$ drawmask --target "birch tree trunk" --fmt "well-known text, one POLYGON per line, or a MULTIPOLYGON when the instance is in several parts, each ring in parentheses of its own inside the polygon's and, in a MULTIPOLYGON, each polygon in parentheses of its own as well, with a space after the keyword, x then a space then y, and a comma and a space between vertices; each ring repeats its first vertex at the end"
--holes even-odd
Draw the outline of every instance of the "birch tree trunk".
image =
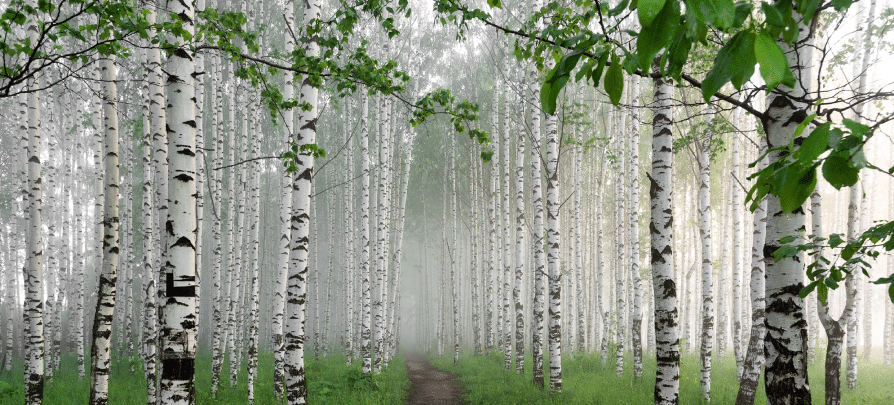
POLYGON ((372 373, 371 340, 371 323, 372 319, 371 302, 370 238, 370 209, 369 205, 370 197, 370 164, 368 118, 368 98, 364 91, 360 91, 361 102, 360 109, 360 116, 362 175, 360 209, 360 225, 361 249, 360 266, 361 288, 361 341, 362 373, 367 376, 372 373))
MULTIPOLYGON (((543 200, 541 188, 541 115, 541 110, 538 106, 540 95, 540 87, 535 79, 531 85, 531 155, 530 159, 531 165, 533 219, 532 223, 533 228, 532 243, 534 261, 532 269, 534 281, 534 291, 532 329, 532 362, 534 384, 540 388, 544 387, 542 338, 544 334, 544 306, 545 302, 544 289, 544 253, 543 200)), ((542 7, 542 0, 534 0, 533 9, 536 13, 542 7)), ((543 25, 538 21, 538 26, 543 25)))
MULTIPOLYGON (((631 111, 630 157, 629 162, 630 167, 629 176, 630 185, 629 220, 630 272, 631 282, 633 286, 632 319, 632 331, 631 331, 634 367, 634 381, 642 380, 642 337, 643 299, 642 282, 640 276, 639 262, 640 258, 639 233, 639 138, 640 138, 638 109, 634 107, 631 111)), ((636 105, 640 103, 640 85, 638 77, 631 77, 631 104, 636 105)))
MULTIPOLYGON (((825 363, 825 405, 841 405, 841 369, 842 347, 846 326, 850 319, 854 317, 855 298, 855 279, 853 274, 848 274, 845 279, 845 284, 847 297, 845 307, 841 316, 836 322, 830 315, 828 306, 819 301, 819 297, 817 293, 817 311, 819 319, 825 330, 828 340, 825 363)), ((812 234, 818 237, 823 237, 822 220, 822 203, 820 194, 816 190, 811 194, 812 234)), ((827 264, 821 260, 822 255, 820 252, 815 259, 817 264, 817 271, 827 270, 827 264)), ((849 208, 848 216, 853 217, 856 213, 849 208)), ((822 252, 821 243, 816 243, 815 248, 822 252)))
POLYGON ((524 243, 525 224, 524 219, 524 160, 525 144, 524 139, 527 134, 523 131, 518 131, 515 163, 516 189, 516 241, 515 258, 516 264, 513 294, 515 307, 515 328, 516 372, 520 374, 524 372, 525 343, 524 345, 525 326, 522 289, 524 270, 524 260, 525 256, 524 243))
MULTIPOLYGON (((708 131, 699 151, 700 182, 699 187, 699 233, 701 241, 702 299, 701 315, 702 315, 700 356, 701 364, 701 374, 700 383, 702 398, 705 402, 710 402, 711 374, 711 364, 714 322, 713 293, 713 282, 711 228, 710 186, 710 150, 712 146, 712 134, 709 127, 708 131)), ((713 107, 708 103, 707 121, 710 126, 713 117, 713 107)))
POLYGON ((153 247, 153 206, 152 195, 153 189, 151 159, 151 137, 149 103, 150 103, 149 86, 151 79, 151 71, 148 64, 148 51, 146 53, 146 77, 144 81, 143 124, 143 138, 141 144, 141 149, 143 165, 143 193, 142 200, 143 230, 143 255, 141 276, 143 291, 142 297, 143 303, 143 343, 142 347, 144 372, 147 383, 147 404, 151 405, 157 403, 156 381, 157 377, 156 373, 157 351, 156 343, 158 319, 156 310, 155 295, 156 290, 154 264, 155 257, 153 247))
MULTIPOLYGON (((561 339, 562 335, 561 326, 561 277, 559 243, 559 182, 558 173, 559 139, 557 124, 557 117, 553 115, 546 115, 546 173, 547 179, 546 204, 547 222, 546 226, 547 234, 547 253, 549 310, 548 323, 548 334, 550 373, 550 391, 554 393, 561 393, 561 339)), ((553 61, 549 60, 546 69, 552 69, 553 61)))
MULTIPOLYGON (((41 132, 40 109, 38 93, 34 91, 27 94, 27 136, 26 151, 27 179, 25 193, 27 197, 27 211, 25 215, 27 223, 26 242, 25 284, 26 290, 25 308, 27 328, 25 378, 25 405, 38 405, 43 403, 44 375, 44 327, 43 323, 42 290, 43 269, 42 262, 43 249, 41 212, 42 208, 41 167, 41 132)), ((37 43, 38 30, 36 21, 31 21, 27 30, 31 43, 37 43)), ((32 89, 40 88, 40 76, 31 80, 29 84, 32 89)), ((29 0, 28 5, 35 8, 35 1, 29 0)))
MULTIPOLYGON (((309 214, 313 171, 314 167, 313 156, 302 151, 296 159, 297 170, 293 176, 291 231, 290 238, 291 247, 289 275, 289 282, 287 288, 287 307, 288 317, 285 325, 286 343, 286 381, 288 405, 306 404, 307 388, 304 365, 305 333, 305 313, 306 307, 310 219, 309 214)), ((317 100, 318 90, 312 86, 310 77, 304 77, 299 94, 299 101, 309 104, 311 108, 298 114, 298 130, 296 134, 296 144, 300 147, 315 143, 317 116, 317 100)), ((311 0, 304 3, 304 26, 309 25, 312 20, 321 18, 321 0, 311 0)), ((320 50, 316 40, 312 39, 305 44, 305 52, 309 57, 318 57, 320 50)))
MULTIPOLYGON (((766 215, 767 203, 765 198, 758 205, 754 212, 754 227, 752 245, 750 286, 751 290, 752 327, 746 357, 742 363, 742 372, 740 376, 740 386, 736 401, 736 405, 753 405, 758 382, 764 362, 763 340, 766 333, 765 320, 765 273, 764 250, 767 219, 766 215)), ((733 166, 737 168, 738 160, 738 154, 737 141, 733 143, 733 166)), ((739 184, 733 184, 734 206, 734 211, 738 211, 737 206, 742 203, 735 197, 739 195, 736 188, 739 184)), ((767 167, 767 160, 762 158, 758 165, 758 171, 762 170, 767 167)), ((767 150, 765 139, 761 146, 761 156, 767 150)), ((814 232, 816 232, 818 219, 814 216, 814 232)), ((735 245, 739 245, 738 234, 735 230, 735 245)), ((740 228, 739 217, 736 217, 736 228, 740 228)), ((734 256, 739 254, 738 250, 734 256)))
MULTIPOLYGON (((766 265, 766 295, 767 301, 766 322, 767 332, 764 343, 766 360, 765 373, 765 386, 769 404, 787 404, 810 403, 810 398, 806 352, 806 320, 804 316, 804 302, 797 294, 804 285, 804 265, 798 257, 775 261, 771 254, 780 247, 780 238, 795 234, 804 227, 805 215, 801 207, 788 214, 782 211, 779 197, 771 195, 767 196, 767 218, 771 218, 767 224, 764 258, 766 265)), ((801 85, 801 69, 794 69, 796 84, 793 89, 781 84, 776 91, 768 96, 768 107, 763 118, 763 124, 768 140, 770 149, 789 144, 792 140, 795 129, 808 115, 806 104, 792 99, 805 95, 801 85)), ((798 66, 806 47, 794 49, 784 42, 778 42, 787 58, 789 66, 798 66)), ((805 43, 814 33, 800 22, 797 44, 805 43)), ((779 151, 768 155, 770 165, 785 158, 779 151)), ((802 21, 802 16, 794 11, 794 21, 802 21)), ((799 145, 801 140, 795 139, 794 144, 799 145)))
MULTIPOLYGON (((288 283, 288 277, 290 253, 290 232, 291 194, 293 181, 291 172, 284 170, 281 181, 280 216, 280 228, 279 249, 274 297, 273 331, 274 367, 274 390, 277 397, 281 399, 285 391, 285 378, 284 369, 285 347, 283 336, 283 320, 284 316, 286 287, 288 283)), ((292 134, 294 130, 294 113, 292 109, 286 109, 281 112, 285 128, 284 145, 290 145, 293 140, 292 134)), ((288 70, 283 70, 284 78, 283 99, 289 100, 294 97, 293 73, 288 70)), ((290 27, 294 26, 294 8, 291 3, 284 6, 284 16, 286 25, 290 27)), ((284 53, 291 54, 294 50, 295 44, 292 36, 288 34, 285 38, 285 44, 284 53)))
POLYGON ((673 170, 672 137, 671 127, 673 115, 671 105, 672 87, 661 77, 653 79, 655 107, 653 121, 652 166, 650 180, 651 220, 650 218, 652 280, 654 289, 655 305, 654 321, 655 325, 657 369, 654 396, 654 405, 669 405, 679 403, 679 367, 680 359, 677 320, 676 286, 673 276, 672 224, 673 170))
MULTIPOLYGON (((860 269, 859 265, 849 268, 853 278, 852 282, 855 286, 847 289, 847 300, 854 299, 854 314, 847 318, 846 327, 847 325, 847 351, 846 374, 848 388, 853 389, 856 387, 857 372, 857 349, 858 343, 859 321, 860 316, 859 309, 861 298, 862 277, 859 275, 860 269)), ((850 187, 849 194, 849 199, 847 223, 848 239, 851 240, 858 237, 862 231, 859 215, 863 207, 860 206, 861 183, 860 182, 850 187)))
POLYGON ((119 147, 117 109, 117 99, 115 58, 113 54, 100 60, 102 75, 102 95, 104 100, 104 139, 103 144, 104 190, 103 217, 102 224, 104 229, 102 270, 99 277, 98 295, 93 323, 91 358, 91 380, 90 405, 103 405, 108 403, 109 375, 111 356, 111 333, 115 304, 119 251, 119 161, 118 157, 119 147))
MULTIPOLYGON (((166 115, 166 125, 169 143, 176 150, 169 155, 170 169, 168 176, 168 216, 166 226, 167 255, 165 300, 162 318, 162 344, 160 394, 162 404, 195 404, 195 397, 196 309, 197 234, 196 189, 197 166, 196 157, 196 103, 194 94, 195 65, 190 47, 180 43, 175 52, 169 54, 166 69, 167 74, 166 89, 168 100, 166 115)), ((194 34, 194 9, 191 3, 168 1, 167 6, 171 14, 180 17, 183 29, 189 34, 194 34)), ((177 42, 175 38, 169 37, 167 42, 177 42)))

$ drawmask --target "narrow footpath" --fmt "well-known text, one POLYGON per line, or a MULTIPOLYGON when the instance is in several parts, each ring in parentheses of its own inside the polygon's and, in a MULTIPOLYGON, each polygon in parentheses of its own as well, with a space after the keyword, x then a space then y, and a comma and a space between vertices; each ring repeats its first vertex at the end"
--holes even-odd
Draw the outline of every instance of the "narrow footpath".
POLYGON ((411 386, 407 400, 407 405, 461 405, 465 404, 460 398, 460 391, 447 372, 438 369, 431 365, 421 354, 407 354, 406 364, 408 376, 411 382, 411 386))

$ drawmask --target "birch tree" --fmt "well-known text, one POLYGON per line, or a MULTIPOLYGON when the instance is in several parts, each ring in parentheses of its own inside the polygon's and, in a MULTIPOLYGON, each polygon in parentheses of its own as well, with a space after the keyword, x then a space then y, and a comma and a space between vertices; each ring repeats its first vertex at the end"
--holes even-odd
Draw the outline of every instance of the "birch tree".
MULTIPOLYGON (((196 311, 196 231, 197 227, 196 198, 196 122, 194 88, 195 64, 192 51, 188 44, 176 44, 176 51, 169 54, 166 67, 167 77, 165 88, 168 99, 166 114, 166 125, 169 143, 175 150, 169 155, 170 167, 168 175, 168 214, 166 225, 167 264, 164 310, 162 316, 162 345, 160 389, 160 397, 163 404, 194 404, 195 398, 196 311)), ((182 28, 189 36, 194 33, 194 5, 180 2, 167 2, 171 15, 179 16, 182 28)), ((178 40, 169 34, 167 40, 170 44, 178 40)))
POLYGON ((111 367, 111 332, 115 305, 119 252, 119 161, 118 156, 119 150, 116 75, 115 57, 111 55, 100 60, 102 75, 104 126, 103 148, 104 186, 103 218, 102 223, 104 229, 102 270, 99 277, 98 295, 94 314, 91 353, 91 380, 90 405, 104 405, 108 403, 109 379, 109 371, 111 367))

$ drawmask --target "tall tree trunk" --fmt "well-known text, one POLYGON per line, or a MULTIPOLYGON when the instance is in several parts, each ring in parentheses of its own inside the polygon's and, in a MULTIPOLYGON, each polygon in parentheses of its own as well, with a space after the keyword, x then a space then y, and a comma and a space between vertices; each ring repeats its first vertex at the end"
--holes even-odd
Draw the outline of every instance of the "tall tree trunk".
MULTIPOLYGON (((638 381, 642 379, 642 321, 643 315, 642 302, 643 298, 642 283, 640 276, 639 262, 640 258, 639 233, 639 141, 640 137, 639 122, 640 117, 637 108, 633 108, 631 117, 630 152, 629 162, 630 168, 628 181, 630 182, 629 189, 630 194, 629 205, 629 219, 630 275, 633 286, 632 317, 632 328, 631 332, 634 367, 634 380, 638 381)), ((630 93, 632 100, 631 104, 639 104, 640 90, 639 78, 632 77, 630 93)))
MULTIPOLYGON (((550 385, 551 393, 561 393, 561 339, 562 335, 561 324, 561 275, 559 251, 559 180, 558 173, 559 139, 557 124, 557 117, 553 115, 546 115, 546 154, 545 158, 546 166, 547 188, 546 192, 547 236, 548 295, 549 299, 548 330, 550 385)), ((554 63, 550 59, 547 64, 546 69, 552 69, 554 63)))
MULTIPOLYGON (((162 404, 195 404, 195 397, 196 311, 196 246, 197 215, 196 210, 196 127, 194 84, 195 65, 190 47, 181 44, 174 52, 169 54, 166 66, 168 77, 165 83, 168 102, 166 112, 166 125, 169 143, 175 150, 169 154, 170 166, 168 177, 168 214, 166 225, 167 264, 164 310, 162 316, 162 344, 160 394, 162 404)), ((191 3, 170 1, 166 4, 171 15, 179 16, 184 30, 189 34, 194 34, 194 9, 191 3)), ((169 42, 176 42, 176 38, 168 37, 169 42)))
POLYGON ((359 94, 361 99, 360 112, 362 176, 360 207, 360 225, 361 249, 360 266, 361 288, 361 346, 360 351, 362 359, 362 374, 369 376, 372 372, 371 333, 372 312, 371 307, 371 279, 370 256, 370 209, 369 205, 370 197, 370 162, 368 120, 368 96, 361 90, 359 94))
MULTIPOLYGON (((848 274, 845 279, 847 294, 846 305, 840 318, 836 321, 829 315, 829 306, 819 301, 819 295, 817 294, 817 311, 819 319, 825 330, 828 340, 825 363, 825 405, 841 405, 841 364, 843 339, 845 334, 845 328, 849 320, 855 316, 854 310, 855 304, 855 279, 853 274, 848 274)), ((812 234, 819 238, 823 236, 822 222, 821 199, 819 192, 815 190, 811 196, 812 234)), ((816 256, 817 271, 827 270, 825 262, 821 261, 822 253, 816 256)), ((821 243, 816 243, 815 248, 822 252, 821 243)), ((849 218, 857 214, 849 209, 849 218)))
MULTIPOLYGON (((780 246, 780 238, 796 234, 805 224, 805 214, 801 206, 790 213, 782 212, 779 196, 768 195, 767 200, 768 207, 767 214, 768 219, 764 257, 766 265, 766 322, 767 332, 764 343, 766 360, 765 373, 765 387, 769 404, 809 404, 811 400, 807 373, 806 342, 807 334, 803 300, 797 295, 804 286, 804 265, 797 256, 777 261, 771 256, 780 246)), ((808 116, 807 105, 790 97, 797 98, 805 95, 801 85, 801 69, 794 69, 796 84, 793 89, 781 84, 775 92, 768 96, 768 107, 762 121, 768 140, 768 148, 772 149, 789 144, 792 140, 796 127, 808 116)), ((806 47, 794 49, 781 40, 779 45, 787 56, 789 66, 798 66, 806 47)), ((800 23, 797 44, 803 44, 814 31, 800 23)), ((768 155, 770 165, 786 157, 779 151, 768 155)), ((802 16, 794 11, 794 21, 802 21, 802 16)), ((794 145, 800 145, 800 138, 794 140, 794 145)))
MULTIPOLYGON (((285 344, 283 337, 283 326, 285 303, 286 286, 288 282, 290 235, 291 194, 293 181, 291 172, 284 171, 281 179, 280 213, 280 229, 279 248, 273 309, 273 321, 274 377, 274 391, 278 399, 285 394, 285 376, 284 372, 285 344)), ((281 112, 285 128, 284 145, 290 145, 293 140, 294 126, 294 109, 286 109, 281 112)), ((283 70, 284 78, 283 99, 290 100, 294 97, 293 73, 288 70, 283 70)), ((294 6, 290 3, 284 7, 284 16, 286 25, 290 27, 294 26, 294 6)), ((295 44, 292 35, 286 35, 284 53, 289 54, 294 51, 295 44)))
MULTIPOLYGON (((542 159, 541 150, 541 109, 536 106, 540 96, 540 86, 535 80, 531 86, 531 159, 531 167, 533 215, 532 224, 533 228, 532 243, 534 260, 532 269, 534 281, 534 292, 532 328, 532 356, 533 378, 534 384, 541 388, 544 388, 543 360, 544 312, 545 301, 544 288, 544 276, 545 272, 544 253, 543 200, 541 188, 541 163, 542 159)), ((543 3, 539 0, 534 0, 533 9, 537 12, 543 3)))
POLYGON ((142 347, 144 372, 147 383, 147 405, 153 405, 157 402, 156 381, 157 377, 156 372, 157 353, 156 342, 158 320, 155 301, 156 279, 154 270, 155 258, 153 247, 153 201, 152 196, 153 188, 151 160, 151 138, 149 105, 150 101, 149 88, 152 73, 149 69, 147 50, 146 66, 146 76, 143 86, 145 97, 143 104, 143 131, 141 143, 141 150, 143 165, 143 191, 142 200, 143 230, 143 254, 141 275, 143 291, 142 297, 143 307, 143 342, 142 347))
POLYGON ((654 405, 668 405, 677 404, 679 400, 679 367, 680 359, 677 320, 677 294, 672 265, 672 230, 673 164, 671 124, 673 115, 671 106, 672 88, 663 78, 654 78, 654 98, 656 107, 653 119, 652 168, 650 179, 651 220, 650 218, 652 280, 654 289, 655 307, 654 321, 655 325, 657 369, 654 396, 654 405))
MULTIPOLYGON (((291 247, 289 277, 289 283, 287 287, 287 307, 288 317, 285 325, 286 343, 286 357, 287 397, 289 405, 302 404, 306 403, 307 389, 304 364, 305 334, 305 310, 307 295, 307 285, 310 219, 309 214, 311 194, 311 185, 314 167, 313 156, 302 151, 296 159, 297 170, 293 177, 291 232, 290 239, 291 247)), ((299 94, 299 101, 311 105, 309 110, 299 112, 296 139, 296 144, 300 147, 315 143, 316 128, 318 111, 317 102, 318 90, 313 87, 310 77, 304 77, 299 94)), ((309 25, 311 21, 320 18, 321 8, 321 0, 311 0, 304 3, 304 26, 309 25)), ((319 46, 314 39, 305 43, 305 53, 311 57, 318 57, 320 51, 319 46)))
POLYGON ((119 148, 117 106, 116 71, 114 56, 109 56, 100 60, 102 75, 102 95, 104 100, 104 140, 103 151, 104 181, 103 226, 104 230, 103 243, 103 263, 99 279, 98 294, 93 322, 91 360, 91 380, 90 405, 103 405, 108 403, 109 377, 111 358, 111 333, 115 304, 119 251, 119 160, 118 156, 119 148))
MULTIPOLYGON (((853 288, 847 288, 847 300, 854 299, 854 314, 847 318, 847 352, 846 375, 848 388, 853 389, 856 387, 857 372, 857 353, 860 313, 862 279, 860 274, 860 265, 849 268, 853 278, 853 288)), ((850 187, 849 194, 849 199, 847 225, 848 239, 854 239, 858 237, 862 231, 861 221, 859 216, 862 208, 860 205, 860 182, 850 187)))
POLYGON ((518 131, 516 154, 515 164, 516 190, 516 242, 515 257, 516 263, 513 293, 515 309, 515 326, 516 372, 520 374, 524 372, 525 343, 524 345, 525 326, 522 289, 524 270, 524 261, 525 257, 524 242, 525 225, 524 220, 524 160, 525 144, 524 139, 527 134, 523 131, 518 131))
MULTIPOLYGON (((765 243, 767 217, 766 216, 767 202, 765 198, 758 205, 754 212, 754 227, 752 243, 751 270, 750 286, 751 292, 752 326, 748 348, 742 367, 743 371, 740 377, 740 386, 736 401, 736 405, 753 405, 758 382, 764 362, 763 340, 766 333, 765 320, 765 265, 763 252, 765 243)), ((741 204, 737 190, 738 184, 733 184, 734 208, 741 204)), ((737 143, 734 139, 733 152, 733 167, 737 167, 738 163, 737 143)), ((767 160, 762 158, 758 165, 758 171, 762 170, 767 167, 767 160)), ((761 156, 766 152, 766 140, 761 145, 761 156)), ((735 231, 735 246, 739 245, 739 233, 735 231)), ((740 228, 739 221, 740 217, 736 217, 736 228, 740 228)), ((814 233, 816 231, 817 217, 814 217, 814 233)))
MULTIPOLYGON (((41 130, 39 98, 36 90, 27 94, 27 136, 26 151, 27 179, 25 193, 27 197, 27 211, 25 215, 27 219, 25 278, 26 294, 25 307, 27 329, 25 378, 25 405, 38 405, 43 403, 44 375, 44 327, 43 323, 42 286, 43 276, 42 261, 43 249, 41 212, 42 208, 41 167, 41 130)), ((36 43, 38 34, 37 21, 31 21, 27 30, 31 43, 36 43)), ((40 89, 40 76, 31 79, 30 86, 32 90, 40 89)), ((35 1, 29 0, 28 5, 35 8, 35 1)))
POLYGON ((701 363, 701 374, 700 383, 702 398, 705 402, 710 402, 712 348, 714 327, 712 250, 711 229, 710 184, 710 150, 712 146, 712 135, 710 127, 713 116, 713 107, 708 103, 707 114, 708 132, 702 142, 699 152, 700 182, 699 187, 699 233, 701 241, 702 299, 701 316, 702 314, 700 357, 701 363))

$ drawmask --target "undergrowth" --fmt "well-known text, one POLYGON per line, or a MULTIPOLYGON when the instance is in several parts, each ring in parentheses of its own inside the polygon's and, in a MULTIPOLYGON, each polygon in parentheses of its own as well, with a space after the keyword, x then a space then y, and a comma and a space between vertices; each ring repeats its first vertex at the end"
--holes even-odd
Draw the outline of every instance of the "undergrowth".
MULTIPOLYGON (((308 385, 308 403, 313 404, 367 404, 371 405, 403 403, 410 383, 407 376, 404 358, 399 354, 382 373, 369 377, 363 377, 358 364, 346 366, 346 357, 338 352, 317 360, 308 359, 306 366, 308 385)), ((211 376, 211 355, 205 354, 197 357, 196 396, 198 405, 243 405, 247 403, 248 387, 246 370, 243 366, 238 374, 236 387, 229 384, 229 360, 225 358, 217 398, 210 398, 211 376)), ((89 365, 84 379, 79 379, 75 355, 62 357, 60 369, 46 382, 44 403, 55 405, 81 405, 87 403, 89 398, 89 365)), ((139 362, 133 362, 136 372, 131 375, 131 361, 119 358, 112 363, 110 382, 109 403, 117 405, 144 405, 146 401, 146 384, 139 362)), ((273 388, 273 353, 261 353, 259 357, 258 376, 255 382, 255 403, 265 405, 286 404, 285 400, 276 398, 273 388)), ((19 405, 24 403, 23 362, 18 358, 10 372, 0 371, 0 405, 19 405)))
MULTIPOLYGON (((653 402, 656 363, 653 357, 644 356, 642 382, 633 382, 632 357, 629 352, 625 357, 624 370, 620 377, 616 375, 614 354, 610 355, 603 369, 600 354, 578 354, 572 359, 566 356, 562 359, 562 393, 549 395, 548 357, 543 360, 547 366, 545 378, 546 389, 541 390, 533 384, 529 353, 526 357, 525 374, 516 374, 514 362, 511 370, 504 370, 504 358, 502 353, 494 352, 489 355, 475 356, 470 353, 461 354, 458 365, 454 367, 452 352, 431 360, 436 367, 453 373, 466 401, 471 405, 532 404, 606 404, 649 404, 653 402)), ((894 387, 890 383, 894 378, 894 370, 876 362, 858 364, 858 384, 855 390, 847 389, 844 379, 846 373, 842 370, 842 404, 875 405, 894 404, 894 387)), ((715 360, 712 366, 711 402, 715 404, 734 404, 739 385, 736 376, 736 364, 732 354, 727 354, 722 361, 715 360)), ((684 355, 681 362, 680 404, 701 404, 699 358, 697 353, 684 355)), ((815 362, 808 369, 813 404, 824 404, 824 353, 818 351, 815 362)), ((762 377, 756 395, 755 405, 766 405, 762 377)))

